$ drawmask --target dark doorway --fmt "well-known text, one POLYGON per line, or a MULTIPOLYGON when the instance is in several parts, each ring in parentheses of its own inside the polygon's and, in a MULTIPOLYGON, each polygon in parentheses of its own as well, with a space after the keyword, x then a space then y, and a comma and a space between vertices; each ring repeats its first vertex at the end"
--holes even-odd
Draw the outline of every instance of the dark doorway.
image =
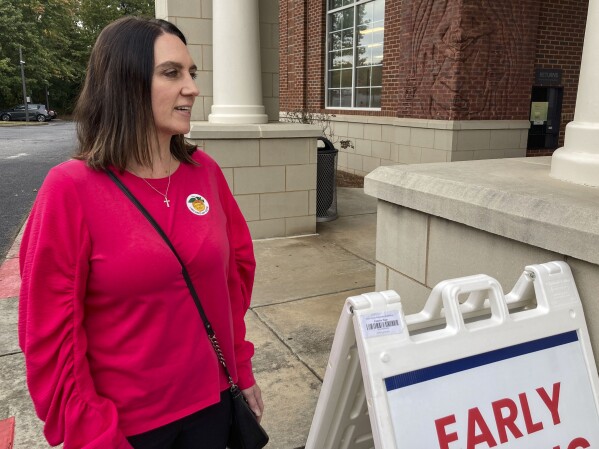
POLYGON ((529 130, 527 146, 527 150, 544 149, 555 149, 558 147, 563 91, 563 87, 555 87, 536 86, 532 87, 530 117, 531 125, 529 130))

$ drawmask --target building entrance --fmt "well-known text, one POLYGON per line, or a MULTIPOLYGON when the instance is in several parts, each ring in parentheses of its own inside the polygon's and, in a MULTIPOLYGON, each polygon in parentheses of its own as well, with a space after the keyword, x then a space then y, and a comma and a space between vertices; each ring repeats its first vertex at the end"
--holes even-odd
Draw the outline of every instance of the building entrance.
POLYGON ((531 99, 530 118, 531 124, 528 136, 527 149, 556 149, 559 145, 559 135, 563 93, 563 87, 533 86, 532 90, 531 99))

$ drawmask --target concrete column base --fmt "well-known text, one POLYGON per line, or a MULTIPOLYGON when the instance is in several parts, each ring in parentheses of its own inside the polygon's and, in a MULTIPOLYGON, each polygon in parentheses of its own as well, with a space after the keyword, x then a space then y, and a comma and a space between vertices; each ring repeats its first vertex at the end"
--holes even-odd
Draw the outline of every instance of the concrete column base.
POLYGON ((568 151, 564 148, 560 148, 554 152, 552 157, 551 172, 552 177, 565 181, 584 185, 592 187, 599 187, 599 154, 593 154, 580 152, 568 151))
POLYGON ((261 105, 254 105, 256 106, 246 105, 227 106, 225 105, 212 105, 212 112, 209 116, 209 122, 216 124, 264 124, 268 123, 268 117, 265 113, 265 107, 261 105))

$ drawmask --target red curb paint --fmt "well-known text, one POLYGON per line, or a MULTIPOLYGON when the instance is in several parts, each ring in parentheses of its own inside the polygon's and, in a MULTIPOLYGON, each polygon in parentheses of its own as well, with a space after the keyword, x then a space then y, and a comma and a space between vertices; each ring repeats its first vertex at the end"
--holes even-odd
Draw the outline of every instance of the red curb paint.
POLYGON ((21 281, 19 271, 19 258, 14 258, 12 259, 7 259, 0 267, 0 300, 15 297, 19 295, 21 281))
POLYGON ((4 420, 0 420, 0 449, 12 449, 13 447, 14 437, 15 417, 11 417, 4 420))
POLYGON ((8 252, 6 256, 6 260, 7 259, 15 258, 19 256, 19 251, 22 238, 24 229, 24 227, 23 227, 17 236, 8 252))

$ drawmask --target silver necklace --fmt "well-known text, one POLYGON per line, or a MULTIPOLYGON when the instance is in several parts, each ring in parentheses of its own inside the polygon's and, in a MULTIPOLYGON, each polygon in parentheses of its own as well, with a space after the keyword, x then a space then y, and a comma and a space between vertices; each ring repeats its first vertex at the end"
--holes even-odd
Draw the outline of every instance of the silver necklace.
POLYGON ((164 202, 169 209, 170 207, 170 201, 167 196, 168 196, 169 186, 170 188, 171 174, 171 164, 172 156, 169 160, 168 175, 168 181, 166 190, 164 194, 157 189, 149 183, 146 179, 142 177, 142 180, 151 188, 156 192, 162 196, 164 197, 164 202))

